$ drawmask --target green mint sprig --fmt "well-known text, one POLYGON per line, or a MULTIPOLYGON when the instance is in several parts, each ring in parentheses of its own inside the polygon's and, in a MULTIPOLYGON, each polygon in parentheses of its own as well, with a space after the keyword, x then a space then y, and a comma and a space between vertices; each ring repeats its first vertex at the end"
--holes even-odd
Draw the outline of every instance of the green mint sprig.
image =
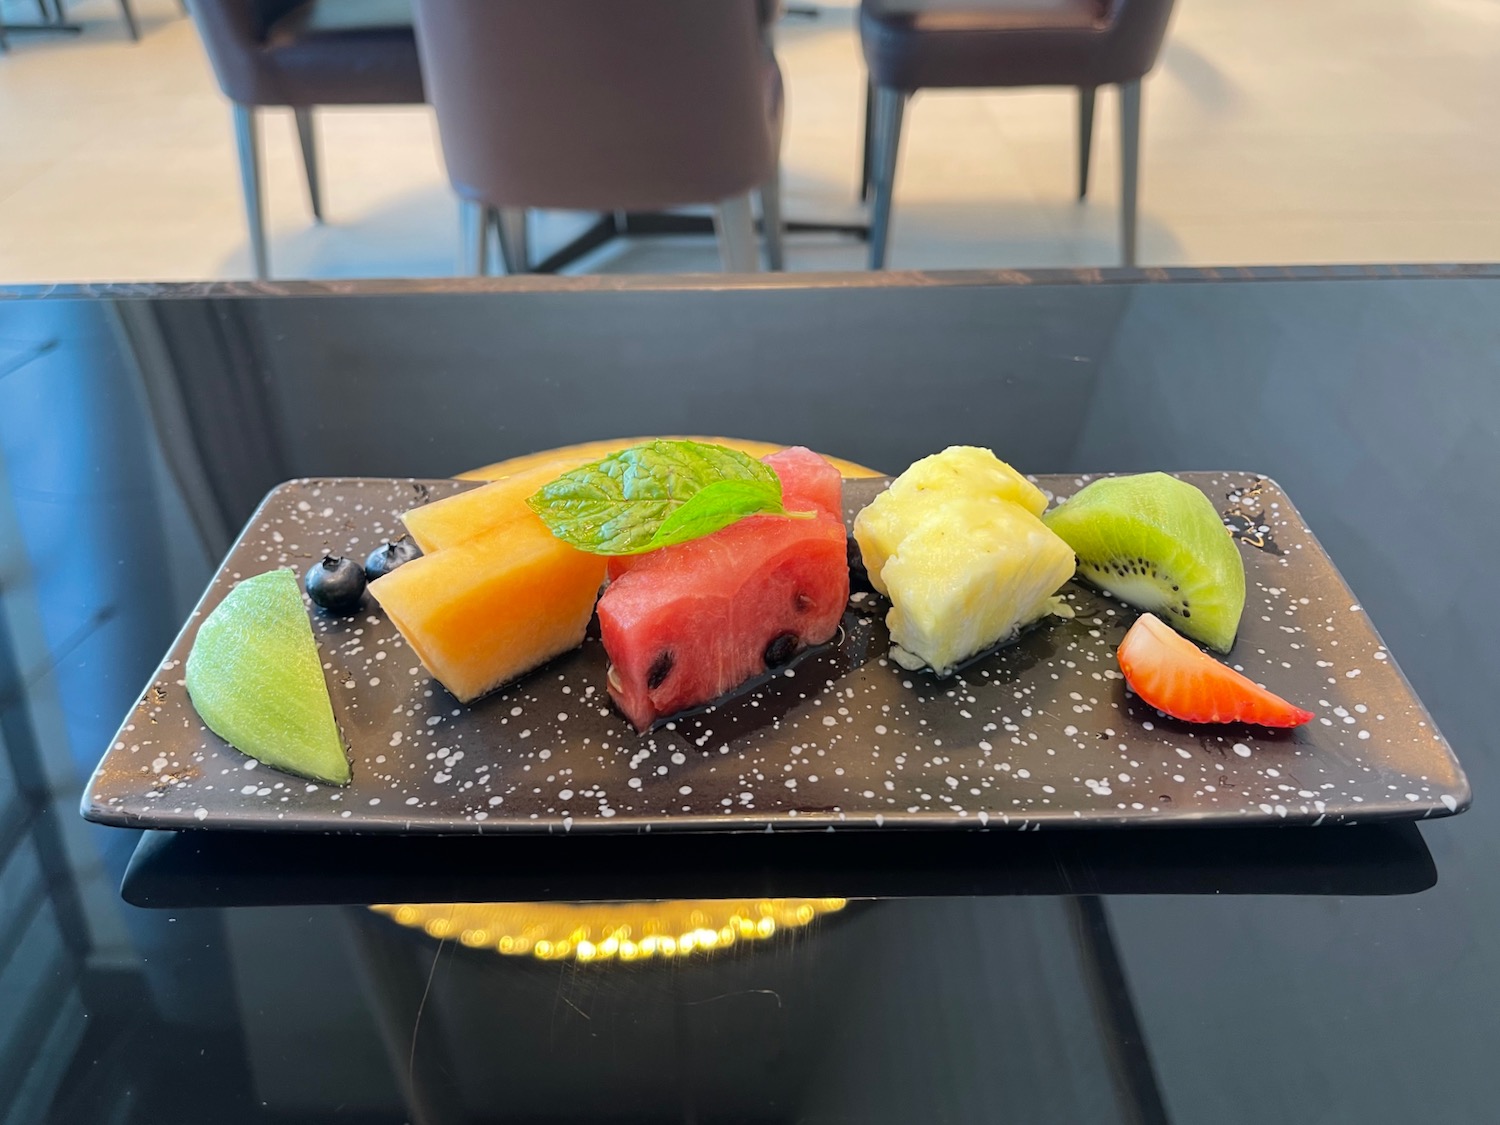
POLYGON ((528 498, 527 504, 540 516, 553 535, 580 550, 599 555, 632 555, 706 536, 745 517, 756 514, 803 515, 784 511, 780 480, 769 466, 743 453, 717 445, 687 441, 662 440, 626 449, 564 474, 528 498))

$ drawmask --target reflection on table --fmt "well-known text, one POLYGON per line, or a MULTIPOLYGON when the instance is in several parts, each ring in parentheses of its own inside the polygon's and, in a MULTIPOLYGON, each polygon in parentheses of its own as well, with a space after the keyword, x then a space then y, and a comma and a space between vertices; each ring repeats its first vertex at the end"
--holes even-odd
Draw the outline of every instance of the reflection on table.
POLYGON ((374 905, 371 909, 439 940, 452 939, 471 949, 491 949, 506 955, 532 955, 541 960, 573 960, 584 963, 617 959, 622 962, 725 952, 739 943, 766 940, 781 932, 806 926, 819 916, 843 910, 848 901, 838 898, 812 899, 763 899, 759 901, 673 901, 596 904, 545 903, 525 904, 473 903, 374 905))

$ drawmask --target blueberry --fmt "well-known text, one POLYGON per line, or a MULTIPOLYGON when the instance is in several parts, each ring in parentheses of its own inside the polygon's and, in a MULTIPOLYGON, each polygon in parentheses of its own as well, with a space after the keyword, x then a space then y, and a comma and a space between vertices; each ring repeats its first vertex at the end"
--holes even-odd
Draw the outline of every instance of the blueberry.
POLYGON ((408 536, 402 536, 375 549, 366 559, 364 565, 364 573, 367 580, 372 582, 408 562, 420 557, 423 553, 408 536))
POLYGON ((361 604, 366 584, 364 570, 354 560, 326 555, 311 567, 305 576, 305 586, 312 601, 322 609, 338 614, 354 613, 361 604))

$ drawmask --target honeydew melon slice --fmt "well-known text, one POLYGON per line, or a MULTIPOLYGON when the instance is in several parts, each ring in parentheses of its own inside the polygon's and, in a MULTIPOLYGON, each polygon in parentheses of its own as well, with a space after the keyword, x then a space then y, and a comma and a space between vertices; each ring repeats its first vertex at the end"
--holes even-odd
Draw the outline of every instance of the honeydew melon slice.
POLYGON ((330 784, 346 785, 352 773, 336 724, 317 646, 294 572, 285 568, 243 579, 202 622, 186 663, 186 686, 194 706, 209 729, 238 750, 276 769, 330 784))

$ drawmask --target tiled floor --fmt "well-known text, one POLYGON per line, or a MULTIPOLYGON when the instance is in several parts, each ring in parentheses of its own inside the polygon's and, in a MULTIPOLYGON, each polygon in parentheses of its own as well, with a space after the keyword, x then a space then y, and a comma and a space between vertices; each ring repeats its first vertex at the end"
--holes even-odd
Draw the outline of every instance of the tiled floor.
MULTIPOLYGON (((1500 260, 1500 0, 1181 0, 1161 64, 1146 86, 1141 263, 1201 265, 1500 260)), ((145 32, 139 45, 126 39, 114 0, 73 0, 69 11, 87 27, 80 38, 20 38, 0 61, 0 282, 247 277, 248 260, 227 111, 191 27, 174 0, 135 0, 145 32)), ((1116 258, 1115 99, 1101 95, 1093 196, 1085 206, 1073 202, 1075 100, 1068 91, 921 94, 908 114, 891 255, 895 267, 1032 267, 1112 264, 1116 258)), ((329 225, 310 223, 289 117, 269 113, 264 125, 273 271, 280 277, 434 276, 454 273, 457 257, 456 209, 445 182, 429 111, 324 111, 321 118, 329 225)), ((825 3, 819 20, 784 20, 778 44, 790 96, 784 164, 788 217, 857 220, 855 191, 863 78, 849 0, 825 3)), ((711 240, 670 239, 612 247, 584 264, 590 269, 675 272, 718 268, 711 240)), ((804 235, 790 243, 789 267, 798 270, 860 268, 864 248, 846 239, 804 235)), ((15 20, 33 16, 32 0, 0 0, 15 20)), ((559 235, 567 220, 551 218, 538 241, 559 235)))

